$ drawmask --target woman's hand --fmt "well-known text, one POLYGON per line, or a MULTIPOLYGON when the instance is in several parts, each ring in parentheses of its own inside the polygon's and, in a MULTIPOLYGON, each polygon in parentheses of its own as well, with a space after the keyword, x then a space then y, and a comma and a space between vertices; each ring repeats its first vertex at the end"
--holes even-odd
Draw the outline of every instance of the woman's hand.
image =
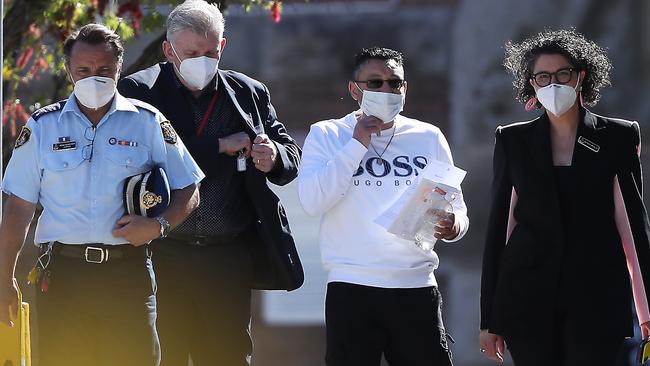
POLYGON ((640 325, 642 337, 643 340, 647 340, 650 335, 650 321, 648 321, 640 325))
MULTIPOLYGON (((488 330, 481 330, 479 338, 480 350, 483 355, 492 360, 497 362, 502 363, 504 359, 503 357, 504 353, 504 340, 502 336, 490 333, 488 330)), ((644 324, 650 325, 649 322, 644 324)))

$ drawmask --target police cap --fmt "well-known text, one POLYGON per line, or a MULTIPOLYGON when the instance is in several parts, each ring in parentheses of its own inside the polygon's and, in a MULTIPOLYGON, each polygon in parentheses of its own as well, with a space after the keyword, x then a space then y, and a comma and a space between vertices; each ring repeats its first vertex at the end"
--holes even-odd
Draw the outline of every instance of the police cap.
POLYGON ((161 167, 155 167, 150 171, 132 176, 126 179, 124 187, 124 203, 127 214, 139 215, 147 217, 155 217, 161 215, 168 206, 170 201, 170 189, 166 173, 161 167))

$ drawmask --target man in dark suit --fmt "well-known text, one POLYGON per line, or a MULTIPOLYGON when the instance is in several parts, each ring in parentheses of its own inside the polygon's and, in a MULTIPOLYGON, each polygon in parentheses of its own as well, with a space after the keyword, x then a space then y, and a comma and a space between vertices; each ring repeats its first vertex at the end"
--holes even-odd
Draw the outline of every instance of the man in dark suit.
POLYGON ((287 184, 296 178, 301 150, 277 118, 265 85, 240 73, 217 69, 226 41, 223 36, 224 20, 217 7, 204 1, 187 1, 173 10, 167 19, 167 38, 162 45, 167 61, 131 75, 120 81, 118 88, 124 95, 145 101, 157 107, 170 121, 206 174, 206 178, 200 188, 201 202, 199 208, 164 240, 154 243, 155 266, 158 275, 159 327, 163 365, 186 365, 190 354, 194 365, 248 365, 251 357, 250 318, 251 288, 292 290, 302 285, 303 273, 282 205, 267 185, 267 179, 277 185, 287 184))

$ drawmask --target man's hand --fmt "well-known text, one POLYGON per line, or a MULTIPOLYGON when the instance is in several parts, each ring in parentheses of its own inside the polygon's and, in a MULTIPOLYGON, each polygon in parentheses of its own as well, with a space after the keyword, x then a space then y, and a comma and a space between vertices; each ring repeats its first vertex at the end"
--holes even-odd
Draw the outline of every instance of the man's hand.
POLYGON ((361 143, 366 147, 369 147, 371 139, 371 136, 374 132, 377 136, 381 135, 382 125, 383 127, 384 122, 377 118, 373 116, 369 116, 362 114, 356 117, 357 121, 353 133, 353 138, 357 139, 361 143))
POLYGON ((219 146, 219 153, 224 153, 231 156, 236 156, 242 149, 247 159, 251 153, 251 141, 249 136, 244 132, 239 132, 222 138, 218 138, 219 146))
MULTIPOLYGON (((15 266, 19 252, 23 244, 36 207, 36 204, 24 200, 14 195, 10 195, 6 200, 4 206, 4 212, 0 226, 0 322, 13 327, 13 320, 17 319, 19 306, 18 299, 18 287, 15 277, 15 266)), ((5 326, 0 323, 0 327, 5 326)))
POLYGON ((492 360, 497 362, 502 363, 504 359, 504 340, 502 336, 490 333, 488 330, 481 330, 479 338, 480 352, 486 357, 492 360))
POLYGON ((275 145, 266 134, 259 134, 253 142, 251 156, 254 164, 257 169, 265 173, 267 173, 271 171, 275 165, 277 157, 277 149, 275 145))
POLYGON ((14 322, 18 317, 18 309, 19 305, 18 286, 15 278, 0 284, 0 322, 11 327, 14 327, 14 322))
POLYGON ((447 217, 440 220, 435 224, 435 231, 434 236, 438 239, 442 239, 451 240, 457 237, 460 231, 460 225, 456 222, 454 213, 445 213, 447 217))
POLYGON ((160 236, 160 224, 157 220, 137 215, 124 215, 117 222, 118 228, 113 230, 111 234, 115 237, 120 237, 125 239, 134 246, 140 246, 146 244, 160 236))

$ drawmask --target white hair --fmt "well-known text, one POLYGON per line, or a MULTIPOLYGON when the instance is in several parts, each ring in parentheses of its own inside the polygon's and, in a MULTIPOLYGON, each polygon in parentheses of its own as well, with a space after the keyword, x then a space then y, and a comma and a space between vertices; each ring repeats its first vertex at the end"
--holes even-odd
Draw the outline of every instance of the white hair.
POLYGON ((167 28, 166 36, 168 41, 171 41, 171 37, 175 34, 182 31, 188 30, 201 35, 206 35, 212 33, 217 35, 218 39, 222 39, 225 26, 225 19, 216 4, 210 4, 203 0, 187 0, 174 9, 169 15, 166 22, 167 28))

